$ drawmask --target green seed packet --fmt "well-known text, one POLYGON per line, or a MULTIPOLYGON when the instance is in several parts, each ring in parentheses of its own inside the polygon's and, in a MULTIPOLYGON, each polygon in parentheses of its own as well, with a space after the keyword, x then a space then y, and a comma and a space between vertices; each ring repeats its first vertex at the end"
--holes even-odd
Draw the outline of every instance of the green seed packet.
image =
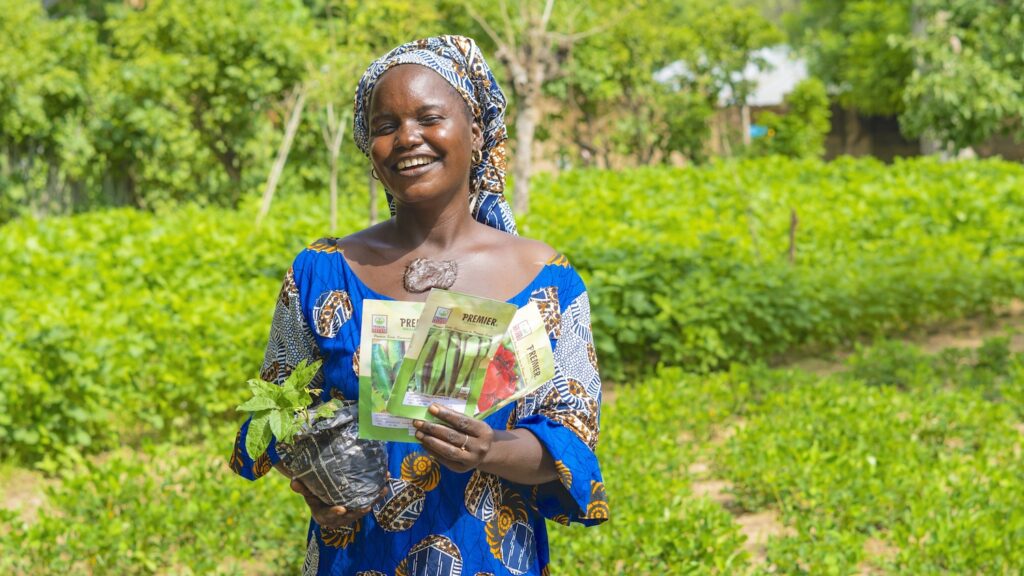
POLYGON ((427 407, 433 402, 470 416, 474 414, 488 366, 505 334, 517 309, 515 305, 454 292, 435 289, 429 294, 417 323, 416 330, 399 370, 387 408, 389 414, 410 418, 436 420, 427 414, 427 407))
POLYGON ((536 302, 532 301, 517 311, 501 343, 488 367, 481 393, 477 402, 474 418, 482 419, 531 393, 554 377, 554 364, 553 353, 547 331, 536 302))
POLYGON ((415 442, 415 430, 411 425, 411 420, 388 413, 386 407, 392 391, 392 387, 424 306, 421 302, 365 300, 362 311, 361 342, 359 352, 359 437, 365 439, 405 442, 415 442))

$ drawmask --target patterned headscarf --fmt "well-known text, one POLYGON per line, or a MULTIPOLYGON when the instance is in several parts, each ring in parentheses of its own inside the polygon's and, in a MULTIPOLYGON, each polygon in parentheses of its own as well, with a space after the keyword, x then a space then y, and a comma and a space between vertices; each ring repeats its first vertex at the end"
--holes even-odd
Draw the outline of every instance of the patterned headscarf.
MULTIPOLYGON (((471 212, 475 219, 494 228, 516 235, 517 231, 510 207, 504 197, 506 159, 505 144, 507 133, 504 118, 506 99, 475 41, 464 36, 447 35, 417 40, 397 47, 371 64, 362 77, 357 88, 354 105, 353 132, 355 143, 369 158, 370 136, 368 121, 369 106, 373 90, 382 75, 395 66, 402 64, 417 64, 434 70, 459 93, 468 105, 476 122, 482 127, 483 135, 482 160, 471 167, 470 184, 472 197, 471 212)), ((394 199, 388 194, 388 202, 393 215, 395 211, 394 199)))

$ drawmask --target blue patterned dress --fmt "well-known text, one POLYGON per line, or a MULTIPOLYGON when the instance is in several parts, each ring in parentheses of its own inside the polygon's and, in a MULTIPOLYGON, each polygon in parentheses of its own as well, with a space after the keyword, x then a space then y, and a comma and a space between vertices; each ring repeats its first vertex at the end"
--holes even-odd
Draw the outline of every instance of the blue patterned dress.
MULTIPOLYGON (((599 465, 594 449, 598 439, 601 390, 591 331, 588 295, 579 276, 563 255, 549 261, 531 283, 508 302, 521 306, 534 299, 540 307, 554 353, 556 376, 533 394, 485 419, 495 429, 528 428, 554 457, 559 479, 539 486, 519 485, 480 471, 456 473, 437 463, 416 443, 388 443, 390 490, 371 512, 351 526, 337 530, 324 529, 311 519, 303 574, 379 576, 546 575, 549 556, 545 517, 566 525, 574 521, 590 526, 607 520, 609 512, 599 465)), ((297 256, 285 279, 276 306, 261 377, 280 383, 301 359, 323 359, 323 366, 315 386, 323 388, 323 397, 357 398, 361 312, 363 299, 388 299, 367 287, 350 269, 334 238, 318 240, 297 256)), ((230 463, 233 471, 252 481, 268 473, 279 460, 273 441, 265 454, 251 455, 244 450, 248 421, 238 433, 230 463)))

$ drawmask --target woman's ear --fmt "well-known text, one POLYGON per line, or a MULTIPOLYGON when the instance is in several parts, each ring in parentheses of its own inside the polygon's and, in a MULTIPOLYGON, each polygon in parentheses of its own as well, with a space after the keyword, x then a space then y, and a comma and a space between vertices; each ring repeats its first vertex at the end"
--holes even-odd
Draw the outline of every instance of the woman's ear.
POLYGON ((471 130, 473 150, 482 150, 483 144, 483 132, 478 122, 471 122, 471 130))

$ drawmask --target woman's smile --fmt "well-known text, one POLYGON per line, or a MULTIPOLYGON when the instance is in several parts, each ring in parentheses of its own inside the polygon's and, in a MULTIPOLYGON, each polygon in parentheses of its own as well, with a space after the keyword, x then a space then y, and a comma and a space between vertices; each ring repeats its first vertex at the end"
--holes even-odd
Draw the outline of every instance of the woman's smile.
POLYGON ((406 158, 399 160, 394 166, 394 170, 400 175, 406 177, 412 177, 419 176, 437 167, 439 163, 438 158, 434 157, 420 155, 406 158))

